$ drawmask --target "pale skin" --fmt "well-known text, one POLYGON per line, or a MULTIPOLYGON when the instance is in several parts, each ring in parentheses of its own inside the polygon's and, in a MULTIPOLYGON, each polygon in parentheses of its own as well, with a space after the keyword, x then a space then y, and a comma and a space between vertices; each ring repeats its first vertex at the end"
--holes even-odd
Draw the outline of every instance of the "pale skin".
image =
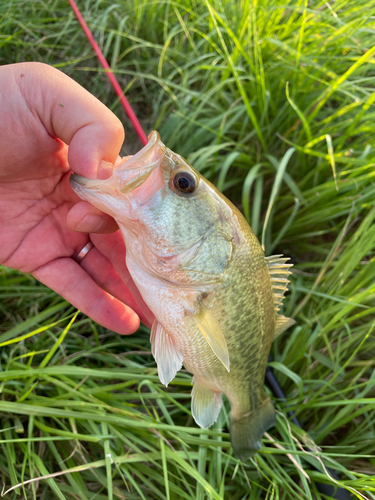
POLYGON ((68 180, 72 171, 87 178, 108 178, 119 159, 118 155, 124 139, 124 129, 117 117, 93 96, 70 78, 52 67, 38 63, 23 63, 0 67, 0 264, 31 274, 100 324, 120 334, 130 334, 137 330, 140 320, 150 327, 152 315, 135 288, 125 264, 125 249, 122 237, 114 220, 78 198, 71 189, 68 180), (73 259, 90 239, 95 246, 79 264, 73 259))

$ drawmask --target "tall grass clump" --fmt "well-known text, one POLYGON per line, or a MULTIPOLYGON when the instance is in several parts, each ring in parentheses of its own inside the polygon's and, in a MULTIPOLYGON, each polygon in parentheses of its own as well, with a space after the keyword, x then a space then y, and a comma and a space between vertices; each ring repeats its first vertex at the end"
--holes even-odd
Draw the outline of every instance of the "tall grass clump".
MULTIPOLYGON (((274 0, 182 0, 178 1, 106 0, 77 2, 146 130, 158 129, 163 141, 219 187, 242 211, 263 244, 267 255, 281 253, 292 258, 294 269, 283 313, 294 318, 297 324, 274 342, 272 367, 286 395, 286 401, 274 397, 278 424, 265 435, 260 452, 244 464, 233 457, 229 440, 227 403, 213 429, 203 430, 194 425, 190 409, 191 376, 182 370, 167 389, 159 383, 146 327, 131 337, 120 337, 95 324, 31 277, 3 268, 0 273, 0 394, 0 471, 6 499, 206 499, 324 499, 321 483, 346 490, 352 498, 375 498, 375 286, 375 185, 375 144, 373 132, 375 91, 375 5, 368 0, 325 2, 274 0), (299 419, 302 429, 293 422, 290 411, 299 419)), ((0 3, 0 64, 36 60, 55 65, 93 92, 123 120, 128 137, 124 152, 134 152, 140 147, 67 2, 57 0, 33 1, 12 0, 0 3)))

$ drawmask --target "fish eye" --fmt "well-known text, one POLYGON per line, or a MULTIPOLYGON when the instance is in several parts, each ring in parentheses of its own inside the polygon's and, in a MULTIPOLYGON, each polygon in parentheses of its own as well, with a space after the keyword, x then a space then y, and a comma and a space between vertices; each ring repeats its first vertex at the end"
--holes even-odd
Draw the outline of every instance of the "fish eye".
POLYGON ((173 186, 178 193, 186 194, 187 195, 191 194, 195 191, 198 184, 197 180, 194 174, 190 172, 180 170, 175 173, 172 180, 173 186))

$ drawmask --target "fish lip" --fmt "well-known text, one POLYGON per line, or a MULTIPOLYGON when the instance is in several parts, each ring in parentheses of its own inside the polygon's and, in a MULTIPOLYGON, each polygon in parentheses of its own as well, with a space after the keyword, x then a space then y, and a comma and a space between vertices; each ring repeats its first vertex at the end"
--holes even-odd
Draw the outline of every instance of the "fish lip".
POLYGON ((145 182, 153 170, 159 166, 163 159, 165 154, 165 147, 161 141, 158 133, 154 130, 149 136, 149 141, 145 147, 132 157, 127 159, 114 168, 110 177, 104 180, 98 179, 90 179, 74 174, 69 179, 70 185, 77 194, 81 195, 86 192, 90 191, 99 194, 103 193, 108 194, 116 194, 117 197, 119 193, 126 195, 130 193, 145 182))
POLYGON ((102 180, 100 179, 88 179, 82 176, 76 174, 72 174, 69 179, 69 183, 73 190, 81 197, 85 198, 85 194, 90 192, 100 194, 111 194, 113 191, 112 185, 113 179, 111 176, 109 179, 102 180))
POLYGON ((109 179, 104 180, 98 179, 89 179, 74 173, 70 176, 70 177, 69 181, 71 185, 74 184, 78 184, 79 186, 93 188, 97 188, 95 187, 101 188, 108 180, 109 179))

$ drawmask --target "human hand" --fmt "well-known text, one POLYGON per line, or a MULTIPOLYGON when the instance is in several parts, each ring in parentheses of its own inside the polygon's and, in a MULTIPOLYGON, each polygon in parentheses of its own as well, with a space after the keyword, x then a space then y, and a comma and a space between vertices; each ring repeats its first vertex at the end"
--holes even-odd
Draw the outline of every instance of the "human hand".
POLYGON ((38 63, 23 63, 0 67, 0 264, 30 273, 103 326, 122 334, 133 333, 139 327, 139 317, 149 327, 153 317, 131 279, 125 264, 125 249, 122 237, 113 219, 82 201, 76 196, 69 185, 70 168, 75 172, 88 178, 109 178, 124 138, 124 132, 120 121, 100 102, 70 78, 52 67, 38 63), (74 258, 90 239, 95 245, 79 265, 74 258))

